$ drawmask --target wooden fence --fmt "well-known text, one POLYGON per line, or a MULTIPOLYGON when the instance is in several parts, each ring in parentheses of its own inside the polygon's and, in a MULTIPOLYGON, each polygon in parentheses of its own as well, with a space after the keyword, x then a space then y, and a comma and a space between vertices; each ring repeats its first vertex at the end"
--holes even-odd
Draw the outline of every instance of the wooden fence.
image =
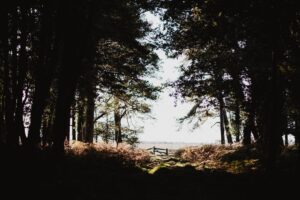
POLYGON ((169 151, 168 148, 163 149, 165 148, 158 148, 154 146, 153 147, 146 149, 149 151, 154 154, 156 154, 156 153, 160 155, 169 155, 169 151))

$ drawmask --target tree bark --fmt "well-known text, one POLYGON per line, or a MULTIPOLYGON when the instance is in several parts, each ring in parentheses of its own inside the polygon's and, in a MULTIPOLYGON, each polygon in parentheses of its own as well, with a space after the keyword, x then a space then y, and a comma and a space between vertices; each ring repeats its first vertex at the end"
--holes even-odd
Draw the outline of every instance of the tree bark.
POLYGON ((31 121, 29 129, 28 140, 28 144, 33 147, 37 146, 40 141, 40 133, 42 121, 42 117, 46 106, 46 102, 49 97, 50 93, 50 89, 54 71, 55 71, 58 59, 57 54, 61 37, 59 30, 60 29, 59 20, 59 16, 57 16, 56 23, 56 34, 54 35, 53 25, 51 21, 53 19, 51 15, 51 9, 53 13, 54 8, 50 2, 45 2, 44 6, 42 10, 41 23, 40 43, 39 54, 39 61, 38 66, 35 67, 35 89, 33 97, 32 107, 31 112, 31 121), (53 43, 53 48, 51 51, 51 46, 53 43), (52 38, 55 37, 55 39, 52 38))
POLYGON ((256 105, 252 105, 252 108, 249 114, 249 127, 255 141, 258 141, 259 137, 259 135, 257 131, 257 128, 255 124, 255 113, 256 115, 254 107, 256 105))
POLYGON ((219 95, 219 109, 220 115, 219 113, 220 117, 220 126, 221 140, 221 144, 223 144, 224 146, 225 142, 224 126, 224 103, 222 95, 219 95))
POLYGON ((67 142, 68 146, 70 141, 71 126, 71 106, 69 109, 68 116, 68 120, 66 124, 65 125, 66 138, 65 142, 67 142))
POLYGON ((106 134, 105 132, 104 136, 102 136, 103 141, 108 144, 110 137, 109 121, 109 118, 107 114, 106 117, 106 121, 105 126, 106 134))
POLYGON ((42 125, 42 144, 44 147, 48 145, 47 144, 49 143, 49 121, 51 120, 46 117, 48 116, 43 116, 42 125))
POLYGON ((289 146, 288 135, 288 133, 285 133, 284 135, 285 137, 284 144, 286 147, 289 146))
POLYGON ((230 68, 228 68, 229 72, 233 79, 233 89, 235 101, 235 106, 234 111, 235 115, 235 119, 233 120, 234 124, 235 136, 235 142, 240 142, 241 130, 241 124, 240 111, 240 107, 242 103, 245 99, 244 91, 243 86, 243 81, 242 79, 240 66, 237 65, 237 66, 230 68))
POLYGON ((236 142, 240 142, 240 129, 241 125, 240 112, 240 107, 239 102, 240 101, 236 100, 235 111, 235 121, 234 119, 235 125, 235 140, 236 142))
POLYGON ((53 143, 53 148, 54 152, 60 154, 64 153, 64 143, 66 136, 66 124, 69 124, 70 108, 72 104, 74 97, 77 84, 80 76, 83 71, 83 65, 82 61, 85 53, 89 37, 88 33, 88 28, 92 27, 87 27, 85 14, 82 9, 81 1, 79 2, 75 2, 70 0, 62 2, 60 8, 60 12, 63 13, 62 18, 62 23, 63 25, 62 30, 64 34, 64 47, 62 63, 58 81, 58 94, 56 103, 55 116, 53 128, 53 134, 54 138, 53 143))
POLYGON ((8 25, 8 20, 7 15, 8 17, 8 12, 7 5, 2 5, 0 8, 0 25, 3 29, 0 33, 0 42, 7 45, 3 45, 3 46, 0 52, 0 73, 2 74, 0 77, 1 78, 0 83, 0 109, 0 145, 4 144, 5 130, 5 126, 4 122, 5 118, 4 119, 5 111, 5 91, 4 93, 5 80, 4 75, 5 77, 5 60, 7 48, 4 47, 7 46, 8 37, 7 39, 8 33, 7 35, 8 29, 7 31, 8 25))
POLYGON ((252 134, 255 141, 257 141, 259 138, 255 123, 255 118, 256 112, 255 114, 256 98, 256 91, 255 93, 256 85, 255 80, 253 80, 253 82, 251 86, 251 99, 249 100, 248 101, 246 105, 246 110, 247 114, 246 117, 247 117, 243 134, 243 144, 246 145, 250 145, 251 143, 251 134, 252 134))
POLYGON ((0 148, 4 143, 4 122, 3 124, 4 120, 4 97, 2 96, 3 92, 2 89, 4 88, 1 88, 0 91, 1 96, 0 97, 0 148))
POLYGON ((68 135, 68 129, 70 118, 70 109, 74 95, 75 91, 76 83, 76 79, 65 81, 63 77, 61 77, 60 80, 56 105, 54 122, 53 127, 53 149, 57 154, 61 154, 64 153, 64 143, 68 135))
POLYGON ((243 133, 243 145, 250 145, 251 143, 251 132, 250 123, 250 119, 248 118, 245 125, 243 133))
MULTIPOLYGON (((89 143, 93 143, 94 131, 94 118, 95 104, 94 91, 90 91, 88 94, 87 99, 87 104, 86 121, 86 126, 87 142, 89 143)), ((91 87, 93 87, 92 85, 91 87)))
MULTIPOLYGON (((8 28, 7 26, 7 31, 4 31, 4 39, 3 49, 5 53, 4 60, 4 84, 5 106, 5 118, 6 136, 6 140, 7 144, 13 148, 17 147, 19 144, 18 135, 16 134, 14 123, 15 101, 13 94, 14 90, 14 84, 12 84, 16 81, 15 78, 15 74, 11 68, 11 66, 9 62, 9 46, 8 41, 9 37, 8 28)), ((13 60, 12 64, 16 67, 16 32, 16 25, 15 23, 13 28, 12 26, 12 31, 11 36, 12 35, 11 41, 12 55, 12 60, 13 60)), ((16 11, 11 11, 12 19, 14 21, 16 21, 16 11)), ((9 22, 8 21, 8 15, 5 16, 5 21, 9 22)), ((7 25, 8 27, 8 22, 7 25)))
POLYGON ((84 131, 83 133, 84 127, 84 108, 83 103, 82 101, 84 100, 79 99, 77 105, 78 109, 77 118, 77 127, 78 137, 78 141, 84 141, 84 131))
POLYGON ((270 93, 268 97, 268 101, 266 117, 267 121, 263 139, 264 139, 264 144, 265 160, 267 168, 271 170, 274 168, 277 157, 280 151, 280 147, 282 143, 282 137, 283 129, 281 120, 282 118, 283 103, 282 86, 279 82, 280 81, 280 77, 277 60, 279 55, 278 52, 273 50, 271 58, 272 62, 272 71, 271 78, 270 93))
POLYGON ((300 166, 300 116, 299 113, 296 117, 295 124, 295 145, 298 146, 298 164, 297 162, 299 168, 300 166))
POLYGON ((225 108, 224 108, 223 112, 224 126, 225 124, 226 135, 228 144, 232 144, 233 142, 231 133, 230 128, 229 122, 226 112, 225 108))
POLYGON ((25 81, 28 71, 28 65, 26 49, 27 40, 27 36, 28 34, 26 29, 27 19, 27 8, 23 5, 22 4, 20 9, 21 15, 21 22, 20 29, 21 33, 20 38, 20 50, 19 54, 20 54, 18 65, 17 64, 18 70, 18 78, 16 89, 16 108, 15 119, 16 133, 20 136, 22 144, 25 144, 26 139, 23 118, 23 112, 24 108, 23 99, 24 85, 25 81))
POLYGON ((119 106, 119 102, 117 98, 115 98, 115 108, 114 113, 115 129, 115 141, 118 147, 118 144, 122 142, 122 138, 121 123, 121 116, 119 106))
POLYGON ((300 143, 300 117, 298 116, 297 115, 295 122, 295 145, 299 145, 300 143))
POLYGON ((71 110, 72 125, 72 140, 75 141, 76 141, 76 116, 75 103, 74 103, 71 110))

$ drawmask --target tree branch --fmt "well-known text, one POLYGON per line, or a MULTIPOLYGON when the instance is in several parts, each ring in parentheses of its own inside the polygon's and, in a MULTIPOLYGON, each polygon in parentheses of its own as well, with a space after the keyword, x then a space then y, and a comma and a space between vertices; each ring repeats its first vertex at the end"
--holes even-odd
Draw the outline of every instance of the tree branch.
POLYGON ((94 119, 94 123, 96 123, 98 119, 102 118, 102 117, 108 113, 104 112, 95 118, 94 119))

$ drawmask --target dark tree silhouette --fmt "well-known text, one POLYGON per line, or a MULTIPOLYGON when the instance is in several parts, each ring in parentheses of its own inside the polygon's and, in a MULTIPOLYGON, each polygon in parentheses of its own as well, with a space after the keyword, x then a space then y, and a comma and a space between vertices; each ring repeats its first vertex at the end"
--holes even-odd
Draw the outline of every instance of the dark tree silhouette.
MULTIPOLYGON (((174 83, 179 94, 184 98, 190 99, 197 102, 205 96, 211 99, 216 98, 208 88, 201 91, 201 87, 211 87, 210 81, 214 78, 214 82, 218 83, 223 79, 224 84, 221 84, 223 98, 236 99, 236 107, 224 105, 232 112, 239 113, 236 117, 236 124, 244 129, 243 143, 247 145, 251 143, 252 134, 254 139, 260 141, 263 146, 266 164, 271 168, 278 156, 283 143, 282 137, 289 129, 285 116, 295 112, 296 101, 290 103, 289 98, 295 99, 294 90, 289 85, 294 79, 289 74, 296 75, 299 67, 295 61, 298 47, 297 34, 299 30, 298 15, 300 9, 296 1, 239 1, 235 0, 229 1, 212 0, 208 1, 170 1, 153 1, 166 10, 157 12, 163 13, 163 17, 166 21, 165 25, 168 30, 165 45, 173 56, 184 54, 192 61, 190 65, 182 69, 183 73, 181 78, 174 83), (209 73, 213 67, 217 68, 220 73, 209 73), (290 106, 285 106, 288 101, 290 106), (216 76, 222 77, 217 80, 216 76)), ((220 106, 220 113, 222 113, 223 106, 220 106)), ((221 117, 221 121, 228 121, 221 117)), ((210 102, 214 105, 214 101, 210 102)))

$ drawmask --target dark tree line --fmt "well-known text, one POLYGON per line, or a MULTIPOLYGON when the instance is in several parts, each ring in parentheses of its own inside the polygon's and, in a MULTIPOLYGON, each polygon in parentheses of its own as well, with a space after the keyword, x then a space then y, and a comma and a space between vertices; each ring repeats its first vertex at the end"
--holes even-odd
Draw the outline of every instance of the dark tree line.
POLYGON ((70 131, 73 139, 92 143, 98 134, 106 141, 113 140, 118 144, 125 140, 134 142, 138 131, 123 123, 139 113, 146 114, 150 112, 149 100, 156 100, 159 89, 145 79, 155 72, 158 59, 154 51, 157 44, 172 56, 185 55, 190 62, 181 67, 182 76, 170 85, 175 89, 174 95, 194 103, 194 107, 190 111, 182 120, 196 117, 200 119, 217 115, 220 120, 221 144, 240 142, 247 146, 254 142, 260 145, 264 153, 266 163, 272 167, 284 144, 288 145, 288 135, 295 136, 295 143, 299 146, 300 126, 300 97, 299 93, 300 77, 300 8, 297 0, 242 0, 209 0, 205 1, 187 0, 114 0, 107 1, 91 0, 30 0, 26 1, 16 0, 3 2, 0 12, 0 145, 15 149, 21 145, 33 150, 42 146, 50 146, 55 152, 62 153, 70 131), (149 10, 154 11, 161 15, 166 29, 163 33, 158 33, 156 43, 145 38, 152 36, 150 25, 141 18, 142 13, 149 10))
POLYGON ((56 152, 63 152, 65 143, 71 128, 74 140, 78 131, 78 140, 86 142, 93 142, 95 133, 95 123, 100 119, 115 113, 115 125, 109 128, 115 130, 117 144, 126 136, 121 132, 121 118, 134 112, 150 112, 150 107, 144 102, 148 99, 156 99, 158 89, 143 78, 156 70, 157 57, 153 50, 156 46, 142 41, 150 30, 150 25, 141 19, 141 15, 148 7, 147 1, 117 0, 107 1, 87 0, 65 1, 55 0, 51 1, 35 0, 24 1, 16 0, 3 3, 0 13, 1 27, 0 38, 0 145, 16 148, 21 145, 33 149, 48 145, 56 152), (99 116, 95 116, 97 109, 97 104, 101 104, 102 111, 99 116), (101 101, 109 96, 116 103, 111 105, 110 101, 101 101), (115 109, 108 109, 104 107, 112 107, 115 109))
POLYGON ((281 1, 271 0, 262 1, 256 0, 239 1, 235 0, 224 1, 220 0, 197 1, 191 0, 167 0, 156 2, 164 9, 158 10, 164 20, 167 32, 163 46, 174 56, 185 54, 191 63, 181 67, 182 74, 180 78, 171 85, 176 88, 175 95, 194 103, 195 105, 185 118, 208 116, 217 113, 220 118, 221 141, 224 145, 226 136, 229 144, 233 143, 232 135, 237 143, 241 140, 244 145, 248 145, 253 141, 261 144, 267 163, 271 166, 284 144, 282 135, 287 139, 289 134, 295 136, 295 142, 299 145, 300 130, 299 125, 300 113, 299 100, 299 73, 300 69, 299 62, 300 4, 295 0, 285 0, 281 1))

